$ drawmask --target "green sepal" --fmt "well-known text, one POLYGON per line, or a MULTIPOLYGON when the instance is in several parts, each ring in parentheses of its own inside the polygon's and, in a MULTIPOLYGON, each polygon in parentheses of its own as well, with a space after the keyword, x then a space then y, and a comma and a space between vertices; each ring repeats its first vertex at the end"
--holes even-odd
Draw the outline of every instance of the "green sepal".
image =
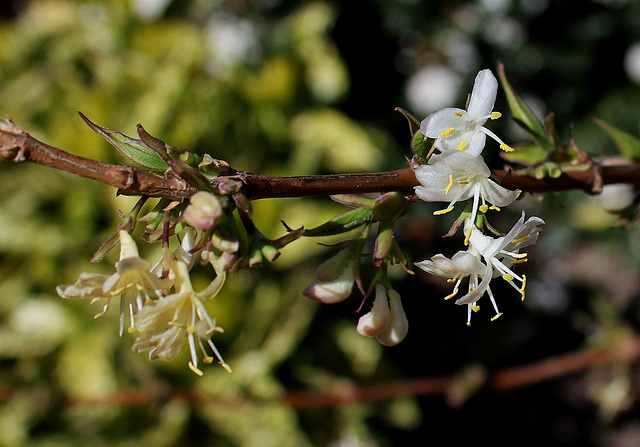
POLYGON ((125 157, 145 168, 155 171, 166 171, 168 167, 164 160, 151 148, 149 147, 141 140, 131 138, 119 132, 101 127, 92 122, 82 113, 78 112, 80 116, 87 124, 94 131, 102 136, 125 157))
POLYGON ((379 268, 382 264, 382 263, 386 261, 392 246, 394 238, 394 222, 380 222, 377 236, 376 238, 373 256, 374 265, 379 268))
POLYGON ((411 136, 411 146, 413 153, 422 159, 426 159, 430 146, 427 144, 425 136, 420 131, 421 123, 414 115, 397 106, 395 110, 404 115, 408 122, 411 136))
POLYGON ((636 160, 640 159, 640 139, 637 138, 628 133, 605 122, 599 119, 593 118, 594 122, 600 126, 614 142, 620 153, 630 160, 636 160))
POLYGON ((357 208, 341 214, 326 222, 314 228, 304 231, 303 235, 307 237, 320 237, 341 234, 345 233, 369 222, 373 219, 372 210, 367 208, 357 208))

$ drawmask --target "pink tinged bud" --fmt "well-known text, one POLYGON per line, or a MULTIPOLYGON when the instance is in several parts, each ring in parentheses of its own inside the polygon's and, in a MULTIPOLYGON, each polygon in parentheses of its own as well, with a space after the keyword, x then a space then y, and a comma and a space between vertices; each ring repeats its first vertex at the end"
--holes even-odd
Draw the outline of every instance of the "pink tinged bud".
POLYGON ((378 342, 386 346, 394 346, 401 342, 407 334, 408 330, 408 322, 402 306, 400 295, 394 289, 389 289, 388 293, 390 308, 390 312, 389 323, 384 331, 376 337, 378 342))
POLYGON ((321 281, 310 285, 303 291, 303 295, 307 297, 323 303, 330 304, 342 301, 350 296, 353 289, 354 279, 353 265, 351 261, 339 277, 329 281, 321 281))
POLYGON ((357 327, 357 330, 361 335, 369 337, 375 337, 383 333, 389 324, 390 318, 390 310, 387 298, 386 288, 382 284, 378 283, 376 286, 376 296, 372 308, 370 312, 360 317, 357 327))
POLYGON ((340 277, 351 262, 351 255, 349 249, 343 249, 318 266, 315 273, 316 278, 321 281, 331 281, 340 277))
POLYGON ((212 227, 223 217, 224 213, 221 202, 218 197, 208 192, 200 191, 192 196, 189 204, 182 214, 183 220, 190 226, 200 229, 205 230, 212 227))

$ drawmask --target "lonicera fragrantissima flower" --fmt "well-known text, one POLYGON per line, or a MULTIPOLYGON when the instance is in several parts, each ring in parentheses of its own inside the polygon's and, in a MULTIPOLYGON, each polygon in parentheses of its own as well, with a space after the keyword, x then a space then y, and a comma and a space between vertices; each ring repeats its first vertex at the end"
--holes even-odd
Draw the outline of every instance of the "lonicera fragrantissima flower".
POLYGON ((221 364, 226 370, 230 371, 211 339, 214 332, 224 332, 215 323, 215 318, 210 317, 204 306, 205 302, 216 296, 225 281, 225 274, 223 270, 217 267, 216 261, 213 256, 209 255, 217 275, 207 288, 200 292, 195 292, 191 283, 187 265, 180 261, 173 261, 172 273, 175 277, 178 291, 154 301, 143 308, 137 316, 137 328, 140 334, 132 346, 132 350, 136 352, 149 350, 149 358, 153 360, 158 358, 169 360, 175 357, 181 350, 185 341, 188 342, 191 360, 188 367, 197 375, 202 375, 202 371, 198 367, 198 347, 204 354, 204 363, 211 363, 214 359, 207 354, 203 341, 207 343, 221 364))
POLYGON ((457 252, 450 260, 441 254, 436 255, 429 260, 419 262, 415 265, 429 273, 448 278, 451 282, 455 282, 454 291, 444 299, 450 299, 457 295, 461 281, 469 276, 469 292, 457 300, 456 304, 468 306, 468 315, 467 324, 470 325, 471 312, 478 310, 477 301, 486 293, 489 297, 496 312, 493 320, 502 315, 499 311, 489 284, 494 277, 500 276, 518 291, 523 299, 525 295, 526 275, 518 276, 512 269, 513 265, 526 261, 526 253, 520 253, 520 249, 535 243, 544 221, 537 217, 531 217, 525 222, 523 212, 521 217, 510 231, 503 237, 494 238, 483 233, 467 220, 469 250, 457 252))
POLYGON ((437 212, 433 214, 443 214, 452 210, 455 203, 473 198, 472 222, 479 208, 484 213, 490 208, 487 202, 494 207, 503 207, 512 203, 520 194, 520 190, 511 191, 499 185, 489 178, 491 172, 481 156, 474 156, 466 152, 448 151, 431 157, 428 164, 416 167, 414 171, 417 179, 422 184, 415 187, 415 191, 419 198, 425 201, 435 201, 450 202, 446 209, 437 212))
POLYGON ((506 151, 513 151, 511 147, 506 144, 492 132, 483 126, 488 119, 498 119, 502 114, 493 110, 498 88, 498 82, 490 70, 486 69, 480 71, 476 77, 467 110, 456 108, 446 108, 433 113, 426 117, 421 124, 420 131, 427 138, 434 138, 436 148, 443 152, 454 150, 464 151, 472 155, 479 155, 484 148, 486 136, 490 136, 500 144, 500 148, 506 151))
POLYGON ((116 271, 113 275, 106 275, 94 273, 81 273, 78 280, 73 285, 60 285, 55 289, 61 298, 72 299, 91 298, 91 304, 103 298, 107 300, 102 312, 98 313, 95 318, 103 316, 109 308, 110 302, 113 297, 120 295, 120 336, 123 333, 125 314, 129 313, 130 323, 129 332, 135 332, 135 315, 146 303, 151 301, 151 296, 161 296, 164 284, 158 277, 149 271, 151 265, 145 260, 140 258, 136 244, 128 232, 121 229, 119 233, 120 247, 120 254, 119 261, 115 263, 116 271))

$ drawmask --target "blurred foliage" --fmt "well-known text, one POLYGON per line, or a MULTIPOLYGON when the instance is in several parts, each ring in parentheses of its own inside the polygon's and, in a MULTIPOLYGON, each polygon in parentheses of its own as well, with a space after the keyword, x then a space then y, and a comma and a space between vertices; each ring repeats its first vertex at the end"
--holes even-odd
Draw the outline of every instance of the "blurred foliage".
MULTIPOLYGON (((464 310, 442 301, 446 285, 420 274, 410 278, 400 269, 393 273, 411 323, 408 339, 395 348, 387 349, 355 333, 358 296, 335 306, 320 306, 300 296, 317 266, 331 251, 308 239, 288 246, 277 263, 231 277, 210 310, 226 331, 216 341, 235 373, 210 366, 199 379, 185 367, 186 361, 154 362, 129 351, 130 341, 117 338, 117 312, 93 321, 99 308, 83 302, 64 302, 54 294, 56 284, 73 282, 81 271, 110 272, 115 258, 88 267, 87 261, 117 226, 119 209, 126 214, 136 201, 104 186, 41 166, 0 164, 0 398, 0 446, 80 445, 357 446, 411 445, 445 437, 452 444, 480 440, 513 441, 514 429, 521 445, 615 446, 627 438, 638 444, 637 367, 622 363, 503 394, 483 389, 458 406, 439 397, 400 397, 387 401, 301 409, 277 403, 281 394, 301 389, 336 392, 349 387, 424 376, 454 375, 527 363, 585 347, 602 346, 639 331, 640 242, 637 225, 612 229, 618 218, 602 209, 633 200, 633 190, 613 187, 598 198, 572 193, 527 198, 495 218, 495 227, 508 228, 517 218, 519 207, 548 221, 529 264, 529 291, 524 305, 511 299, 508 289, 495 289, 504 317, 491 324, 481 311, 470 330, 464 325, 464 310), (156 397, 152 402, 136 402, 136 389, 156 397), (203 402, 192 404, 182 392, 201 393, 203 402)), ((393 110, 398 105, 420 117, 441 106, 462 104, 476 71, 503 61, 510 83, 541 118, 553 110, 559 134, 567 144, 571 137, 594 157, 617 153, 616 146, 592 117, 634 136, 638 135, 640 88, 632 51, 640 40, 640 5, 630 1, 469 0, 465 1, 371 0, 297 2, 289 0, 127 0, 105 1, 37 0, 18 2, 0 12, 0 112, 43 141, 77 154, 108 162, 126 162, 75 114, 79 109, 97 124, 134 136, 137 122, 168 143, 227 160, 234 168, 278 175, 371 171, 405 167, 410 145, 405 118, 393 110)), ((283 234, 281 219, 292 227, 314 227, 345 209, 325 199, 259 201, 254 204, 257 224, 269 237, 283 234)), ((414 261, 452 249, 440 236, 451 222, 432 219, 430 204, 420 204, 402 219, 396 235, 414 261)), ((495 125, 515 143, 527 138, 504 115, 495 125)), ((144 257, 158 259, 157 247, 140 247, 144 257)), ((506 97, 500 94, 498 108, 507 111, 506 97)))

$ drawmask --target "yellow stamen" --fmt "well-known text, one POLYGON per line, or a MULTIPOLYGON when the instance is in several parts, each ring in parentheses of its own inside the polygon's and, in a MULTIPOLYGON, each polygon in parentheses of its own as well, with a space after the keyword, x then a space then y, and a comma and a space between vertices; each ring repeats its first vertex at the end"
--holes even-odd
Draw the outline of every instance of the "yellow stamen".
POLYGON ((471 182, 468 180, 461 180, 456 183, 460 184, 468 184, 471 182))
POLYGON ((453 176, 451 175, 449 175, 449 182, 447 187, 445 191, 445 194, 448 194, 450 191, 453 185, 453 176))
POLYGON ((524 263, 528 261, 526 258, 521 259, 512 261, 512 264, 519 264, 524 263))
POLYGON ((453 210, 455 208, 452 206, 445 209, 441 210, 440 210, 433 212, 433 215, 442 215, 447 213, 453 210))
POLYGON ((467 145, 467 141, 463 140, 459 145, 457 148, 457 150, 461 151, 465 149, 467 145))
POLYGON ((203 359, 203 362, 207 364, 211 364, 213 361, 214 360, 213 357, 206 355, 205 355, 203 359))
POLYGON ((455 128, 452 127, 448 129, 440 134, 440 137, 445 138, 449 136, 455 132, 455 128))
POLYGON ((500 144, 500 149, 504 150, 506 152, 513 152, 514 150, 513 148, 508 145, 504 143, 500 144))
POLYGON ((201 377, 205 374, 190 361, 188 364, 189 369, 197 375, 201 377))
POLYGON ((506 281, 508 281, 509 282, 514 280, 515 279, 513 275, 508 274, 504 274, 502 278, 506 281))
POLYGON ((491 321, 495 321, 496 320, 503 314, 501 313, 496 314, 493 318, 492 316, 491 321))
POLYGON ((232 373, 232 370, 229 365, 222 361, 220 361, 219 364, 221 366, 229 373, 232 373))
POLYGON ((469 322, 467 322, 467 326, 470 327, 471 327, 471 323, 469 322))
POLYGON ((455 283, 457 280, 454 278, 450 278, 446 280, 446 282, 451 283, 455 283))
POLYGON ((494 205, 493 205, 489 207, 489 209, 494 210, 499 212, 500 211, 502 210, 498 207, 494 205))
POLYGON ((468 245, 469 241, 472 231, 472 229, 470 228, 465 237, 464 244, 466 246, 468 245))
POLYGON ((463 113, 461 112, 453 112, 453 115, 458 117, 462 117, 463 115, 463 113))
POLYGON ((457 295, 458 291, 457 289, 455 290, 454 291, 454 292, 449 295, 448 295, 443 299, 448 300, 452 298, 457 295))
POLYGON ((520 237, 522 238, 512 240, 512 243, 516 244, 522 242, 523 242, 529 239, 529 236, 523 236, 525 237, 520 237))
POLYGON ((132 326, 127 329, 127 332, 131 334, 132 333, 136 332, 137 330, 137 328, 132 326))
POLYGON ((491 113, 490 118, 493 120, 499 119, 502 115, 500 112, 495 111, 491 113))
POLYGON ((471 309, 473 310, 471 311, 477 312, 481 309, 480 308, 478 305, 472 304, 471 309))
POLYGON ((486 213, 487 212, 489 208, 488 205, 484 204, 480 206, 479 209, 482 213, 486 213))
POLYGON ((192 334, 196 332, 196 329, 194 325, 190 325, 186 327, 186 331, 190 334, 192 334))
POLYGON ((525 292, 526 280, 526 276, 524 275, 522 275, 523 279, 522 284, 522 288, 521 286, 520 292, 522 296, 522 301, 524 301, 525 297, 525 292))

